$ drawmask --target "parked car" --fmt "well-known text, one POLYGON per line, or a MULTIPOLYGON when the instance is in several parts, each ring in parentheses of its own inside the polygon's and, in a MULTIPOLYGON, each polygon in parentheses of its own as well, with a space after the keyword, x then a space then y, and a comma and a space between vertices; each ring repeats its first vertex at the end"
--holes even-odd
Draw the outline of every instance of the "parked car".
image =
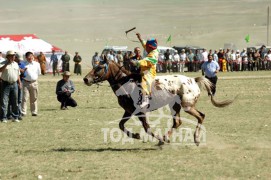
POLYGON ((198 46, 174 46, 172 47, 178 51, 178 53, 181 53, 181 50, 184 49, 185 49, 185 53, 188 53, 189 51, 189 49, 190 51, 191 49, 194 54, 196 50, 200 50, 198 51, 202 52, 204 48, 202 48, 198 46))
POLYGON ((114 54, 117 54, 118 51, 121 51, 123 56, 126 52, 130 51, 128 50, 128 46, 105 46, 102 52, 102 54, 106 54, 105 55, 111 50, 112 50, 114 54))
MULTIPOLYGON (((251 49, 255 52, 257 50, 261 50, 259 49, 263 46, 254 46, 250 47, 247 47, 247 51, 248 53, 251 49)), ((271 46, 266 46, 266 52, 268 52, 271 48, 271 46)))

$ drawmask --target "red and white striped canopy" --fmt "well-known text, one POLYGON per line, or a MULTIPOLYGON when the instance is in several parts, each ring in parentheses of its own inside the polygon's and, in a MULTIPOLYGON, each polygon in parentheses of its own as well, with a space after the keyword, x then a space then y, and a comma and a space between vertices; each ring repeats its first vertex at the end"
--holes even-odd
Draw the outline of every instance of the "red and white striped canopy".
POLYGON ((32 34, 21 34, 19 35, 0 35, 0 51, 4 53, 5 53, 10 50, 12 50, 16 52, 19 52, 24 53, 28 51, 35 53, 36 52, 50 52, 53 50, 57 51, 55 52, 60 52, 63 50, 59 48, 55 46, 54 46, 47 42, 37 37, 36 35, 32 34))

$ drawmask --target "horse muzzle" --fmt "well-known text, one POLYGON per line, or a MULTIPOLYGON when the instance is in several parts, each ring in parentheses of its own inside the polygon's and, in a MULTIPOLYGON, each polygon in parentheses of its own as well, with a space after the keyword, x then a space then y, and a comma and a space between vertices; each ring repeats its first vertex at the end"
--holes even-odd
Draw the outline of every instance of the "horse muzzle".
POLYGON ((90 86, 94 83, 92 78, 90 79, 89 79, 85 77, 86 78, 83 78, 84 83, 88 86, 90 86))

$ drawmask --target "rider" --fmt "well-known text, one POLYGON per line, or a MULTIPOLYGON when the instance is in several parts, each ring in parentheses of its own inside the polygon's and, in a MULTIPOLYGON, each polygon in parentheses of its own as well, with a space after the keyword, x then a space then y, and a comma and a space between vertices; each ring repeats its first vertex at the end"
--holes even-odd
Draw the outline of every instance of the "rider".
POLYGON ((141 102, 139 102, 140 107, 143 108, 149 105, 149 98, 151 95, 151 85, 156 75, 156 64, 158 61, 158 57, 159 53, 157 49, 157 40, 153 38, 147 40, 147 42, 143 41, 140 34, 138 33, 136 34, 143 47, 147 53, 148 53, 146 57, 138 61, 132 61, 133 65, 134 65, 140 68, 140 74, 142 77, 141 85, 142 87, 142 94, 141 98, 142 98, 141 102))

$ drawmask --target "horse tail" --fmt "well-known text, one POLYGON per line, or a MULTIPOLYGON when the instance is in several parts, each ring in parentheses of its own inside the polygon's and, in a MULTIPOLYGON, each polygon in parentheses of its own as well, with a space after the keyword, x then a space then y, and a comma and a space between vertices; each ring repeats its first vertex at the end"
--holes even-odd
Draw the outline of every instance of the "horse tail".
POLYGON ((215 107, 219 107, 220 108, 225 107, 233 103, 236 98, 236 97, 232 100, 226 100, 219 102, 215 100, 213 94, 212 96, 211 88, 213 87, 213 83, 208 80, 207 78, 203 77, 196 77, 195 80, 199 86, 200 87, 204 87, 208 93, 211 97, 211 101, 212 103, 215 107))

